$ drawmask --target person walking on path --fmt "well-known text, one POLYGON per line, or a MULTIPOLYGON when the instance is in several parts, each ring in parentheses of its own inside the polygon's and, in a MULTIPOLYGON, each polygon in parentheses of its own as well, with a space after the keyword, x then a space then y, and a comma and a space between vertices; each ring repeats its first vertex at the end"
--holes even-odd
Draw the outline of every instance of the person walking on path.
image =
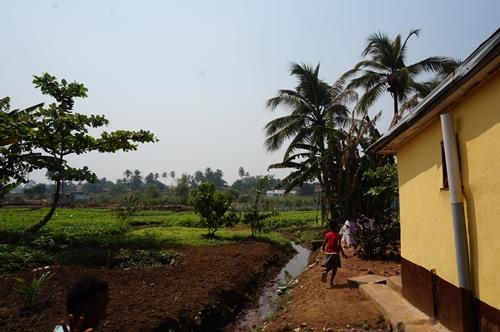
POLYGON ((337 270, 341 265, 340 254, 347 259, 347 257, 342 247, 340 242, 341 238, 338 232, 338 224, 332 221, 329 224, 329 229, 326 233, 322 247, 322 249, 325 254, 322 266, 326 269, 322 274, 322 282, 326 282, 328 272, 332 271, 330 279, 330 287, 333 287, 335 285, 334 280, 337 270))

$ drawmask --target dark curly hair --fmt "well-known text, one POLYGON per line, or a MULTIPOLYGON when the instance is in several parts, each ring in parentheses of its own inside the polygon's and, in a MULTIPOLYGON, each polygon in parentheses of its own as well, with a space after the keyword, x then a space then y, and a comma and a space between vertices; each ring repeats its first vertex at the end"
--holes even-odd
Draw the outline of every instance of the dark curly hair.
POLYGON ((84 277, 75 282, 70 288, 67 293, 66 303, 67 313, 77 314, 78 306, 83 302, 93 299, 98 293, 103 292, 108 292, 108 286, 107 282, 94 277, 84 277))

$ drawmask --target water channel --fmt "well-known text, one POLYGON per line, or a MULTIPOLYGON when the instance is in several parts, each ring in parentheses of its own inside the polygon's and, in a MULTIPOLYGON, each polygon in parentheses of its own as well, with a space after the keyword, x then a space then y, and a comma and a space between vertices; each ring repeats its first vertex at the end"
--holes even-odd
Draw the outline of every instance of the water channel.
POLYGON ((279 294, 279 288, 286 284, 288 279, 297 277, 303 272, 307 266, 311 250, 300 245, 292 243, 293 248, 297 251, 297 254, 283 267, 279 273, 262 291, 257 303, 256 307, 245 310, 235 324, 235 331, 252 331, 254 327, 262 324, 266 319, 270 317, 277 308, 277 301, 279 294))

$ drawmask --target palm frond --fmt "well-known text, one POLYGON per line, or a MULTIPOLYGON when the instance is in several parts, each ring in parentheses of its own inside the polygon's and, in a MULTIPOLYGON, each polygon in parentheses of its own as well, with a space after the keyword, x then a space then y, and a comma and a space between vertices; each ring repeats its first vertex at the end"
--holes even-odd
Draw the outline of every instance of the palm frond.
POLYGON ((408 70, 413 74, 419 74, 423 72, 429 71, 434 72, 440 74, 449 74, 459 65, 459 61, 451 58, 438 56, 433 56, 435 57, 430 57, 409 66, 408 65, 408 70))
POLYGON ((374 86, 370 89, 365 92, 365 93, 360 99, 356 107, 355 106, 355 111, 359 113, 358 114, 366 112, 370 106, 372 106, 376 100, 382 93, 384 89, 385 85, 385 83, 381 82, 374 86))

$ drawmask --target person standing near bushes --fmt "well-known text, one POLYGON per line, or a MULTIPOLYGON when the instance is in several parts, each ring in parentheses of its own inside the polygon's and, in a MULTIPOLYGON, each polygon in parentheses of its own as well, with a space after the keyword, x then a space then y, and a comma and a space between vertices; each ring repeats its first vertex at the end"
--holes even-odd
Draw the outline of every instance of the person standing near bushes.
POLYGON ((340 254, 347 259, 347 257, 341 245, 341 237, 338 232, 339 225, 332 220, 329 224, 329 229, 326 233, 322 247, 322 249, 325 255, 321 266, 325 268, 324 273, 323 271, 321 281, 326 283, 328 271, 332 271, 330 279, 330 287, 333 287, 335 285, 334 280, 337 270, 337 269, 341 267, 341 263, 340 254))

